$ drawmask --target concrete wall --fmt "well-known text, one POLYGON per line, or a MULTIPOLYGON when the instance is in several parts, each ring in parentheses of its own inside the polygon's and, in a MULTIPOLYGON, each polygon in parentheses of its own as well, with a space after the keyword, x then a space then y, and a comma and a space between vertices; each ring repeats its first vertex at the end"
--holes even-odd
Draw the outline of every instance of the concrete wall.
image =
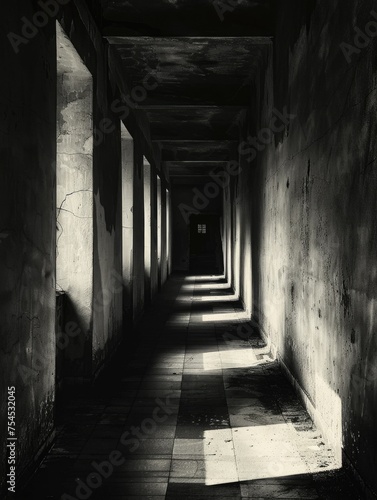
POLYGON ((158 212, 157 201, 158 203, 157 194, 157 177, 156 168, 152 169, 151 186, 151 276, 150 280, 151 292, 151 300, 155 297, 158 291, 158 212))
POLYGON ((190 233, 188 220, 183 217, 181 212, 178 207, 181 202, 192 206, 193 193, 190 187, 182 186, 173 186, 172 189, 172 265, 174 271, 188 271, 190 258, 189 253, 189 235, 190 233))
MULTIPOLYGON (((241 219, 243 207, 241 203, 241 199, 240 186, 241 182, 239 178, 231 181, 231 233, 232 255, 232 285, 236 294, 241 296, 242 300, 244 300, 240 293, 241 273, 241 249, 240 245, 241 233, 245 230, 248 225, 245 218, 246 226, 241 228, 241 219)), ((249 279, 246 275, 244 279, 249 279)))
POLYGON ((134 141, 122 123, 122 240, 123 256, 122 260, 124 289, 123 292, 123 320, 127 325, 132 324, 133 314, 133 281, 134 277, 133 273, 134 233, 134 217, 133 213, 134 197, 134 141))
POLYGON ((143 169, 144 178, 143 187, 144 213, 144 301, 145 305, 149 305, 151 301, 152 273, 152 227, 153 197, 153 176, 151 166, 144 158, 143 169))
POLYGON ((168 243, 168 239, 167 230, 168 225, 167 210, 168 212, 167 203, 168 200, 167 195, 167 191, 164 185, 162 183, 161 188, 161 247, 160 270, 160 279, 161 287, 165 283, 167 279, 168 267, 167 247, 168 243))
POLYGON ((158 263, 157 276, 158 282, 157 284, 159 289, 163 286, 167 279, 168 264, 167 247, 167 221, 167 191, 165 185, 162 181, 159 173, 157 180, 157 265, 158 263))
POLYGON ((172 210, 171 191, 167 189, 166 192, 166 275, 168 278, 173 269, 172 261, 173 263, 173 254, 172 241, 173 237, 172 235, 173 231, 172 210))
MULTIPOLYGON (((56 119, 55 90, 56 86, 55 25, 49 25, 32 40, 18 47, 18 54, 14 51, 6 36, 10 32, 17 32, 20 28, 20 19, 22 15, 30 18, 33 14, 32 2, 24 1, 20 13, 18 4, 10 4, 2 21, 2 62, 7 70, 0 82, 0 99, 2 112, 0 118, 0 296, 0 357, 1 374, 0 379, 1 415, 5 417, 7 409, 7 388, 12 385, 16 388, 18 479, 27 465, 26 457, 36 456, 39 450, 51 437, 53 429, 55 350, 55 251, 56 227, 55 203, 56 119)), ((1 446, 0 467, 0 487, 6 480, 5 448, 7 429, 4 418, 0 433, 1 446)))
POLYGON ((340 454, 342 448, 370 488, 377 492, 376 467, 377 357, 376 312, 377 287, 376 238, 377 217, 376 136, 377 96, 375 87, 377 47, 373 41, 353 55, 348 62, 339 44, 345 42, 354 45, 355 25, 365 32, 373 2, 348 1, 319 1, 313 12, 302 2, 292 2, 279 12, 274 64, 272 55, 258 82, 257 100, 250 106, 259 119, 259 128, 269 127, 274 108, 294 115, 251 164, 253 195, 253 247, 254 311, 285 365, 299 387, 313 416, 340 454))
MULTIPOLYGON (((123 316, 126 336, 131 331, 132 325, 138 322, 147 306, 154 298, 158 292, 159 278, 159 267, 157 250, 159 233, 161 240, 161 262, 165 263, 161 268, 161 280, 163 285, 167 278, 166 220, 161 219, 161 224, 158 228, 157 193, 157 175, 155 166, 149 164, 143 155, 144 149, 140 134, 136 134, 134 139, 122 124, 123 135, 122 144, 123 168, 122 187, 123 207, 123 256, 124 312, 123 316), (148 164, 148 182, 145 182, 145 162, 148 164), (145 209, 148 208, 149 216, 145 217, 145 209), (145 254, 148 250, 148 263, 146 263, 145 254)), ((161 213, 166 218, 166 196, 162 197, 161 213)), ((165 186, 165 182, 161 184, 165 186)))
POLYGON ((134 247, 139 249, 134 254, 134 289, 133 293, 134 313, 134 320, 135 322, 139 320, 144 309, 144 200, 143 187, 144 183, 143 174, 143 155, 135 150, 135 163, 134 186, 134 206, 133 210, 134 220, 134 247))
MULTIPOLYGON (((87 258, 92 267, 92 289, 86 306, 92 318, 90 328, 84 327, 85 337, 85 350, 80 354, 80 336, 73 338, 66 349, 67 355, 74 359, 77 371, 69 370, 65 377, 72 382, 90 381, 94 379, 122 340, 122 250, 121 152, 120 127, 119 118, 111 111, 111 105, 115 97, 115 86, 113 81, 107 77, 107 53, 100 34, 82 2, 78 1, 62 8, 59 14, 59 22, 85 67, 93 78, 93 118, 92 191, 93 220, 91 241, 92 247, 90 256, 76 250, 79 261, 87 258), (102 123, 108 123, 106 128, 102 123)), ((70 313, 77 314, 83 294, 79 294, 81 299, 72 297, 69 301, 70 313)), ((83 197, 80 204, 88 209, 86 201, 83 197)), ((72 70, 72 79, 77 79, 77 71, 72 70)), ((86 154, 86 149, 82 148, 78 155, 86 154)), ((72 62, 67 61, 67 66, 72 68, 72 62)), ((85 274, 83 267, 78 274, 85 274)), ((73 318, 67 317, 68 322, 73 318)))
POLYGON ((231 230, 231 194, 230 183, 223 189, 223 231, 222 236, 223 244, 224 266, 224 274, 229 283, 231 283, 232 269, 232 253, 231 230))
POLYGON ((253 305, 252 284, 253 280, 252 267, 252 196, 250 196, 250 187, 252 184, 252 179, 251 168, 244 155, 239 154, 239 160, 240 174, 237 179, 237 185, 236 189, 237 193, 236 200, 232 205, 236 213, 236 224, 234 230, 236 242, 235 247, 236 262, 235 265, 238 266, 239 279, 236 278, 235 283, 239 282, 236 290, 242 299, 245 310, 250 316, 253 312, 253 305))
POLYGON ((93 316, 92 312, 93 283, 93 116, 93 83, 92 76, 81 60, 75 49, 61 27, 57 23, 57 122, 56 129, 57 155, 56 178, 57 189, 56 208, 57 239, 56 248, 56 287, 58 292, 65 294, 63 323, 70 323, 78 333, 70 342, 60 344, 57 354, 62 361, 57 377, 69 379, 90 377, 92 346, 93 316))
POLYGON ((122 340, 122 294, 123 290, 122 267, 122 207, 121 144, 119 122, 110 114, 106 117, 112 120, 116 127, 113 133, 107 134, 99 149, 95 164, 94 191, 94 219, 96 223, 94 234, 94 280, 93 313, 92 376, 98 372, 109 359, 122 340))
MULTIPOLYGON (((38 459, 38 455, 54 435, 55 369, 61 370, 57 379, 60 385, 63 376, 71 382, 91 382, 108 362, 123 338, 122 213, 122 159, 120 118, 111 111, 112 103, 120 94, 108 49, 82 0, 75 0, 60 8, 57 17, 89 79, 77 88, 77 67, 67 59, 67 69, 71 68, 73 74, 59 73, 59 79, 64 78, 68 91, 59 95, 56 50, 56 24, 53 18, 24 43, 13 47, 6 37, 11 32, 20 34, 22 17, 32 20, 35 13, 35 3, 27 0, 20 5, 10 5, 1 27, 4 42, 3 59, 8 74, 0 82, 0 97, 2 108, 0 131, 1 164, 0 169, 0 270, 0 314, 1 411, 5 416, 7 386, 15 386, 17 406, 17 477, 19 485, 38 459), (60 288, 68 293, 58 296, 59 312, 56 318, 56 255, 57 215, 60 233, 75 230, 74 238, 65 238, 65 245, 61 247, 60 288), (64 188, 56 198, 57 141, 62 168, 59 182, 64 180, 64 188), (83 121, 92 123, 95 135, 87 134, 87 127, 82 127, 83 121), (78 317, 79 335, 70 323, 73 316, 78 317), (61 112, 57 124, 57 101, 61 112)), ((137 284, 132 294, 136 317, 143 312, 144 282, 142 187, 142 155, 146 154, 151 163, 158 164, 159 158, 148 144, 148 128, 130 113, 129 122, 135 142, 135 170, 133 190, 137 202, 134 207, 134 243, 137 248, 132 272, 137 284)), ((6 476, 5 450, 2 446, 0 472, 2 490, 6 476)), ((6 443, 6 427, 0 430, 1 442, 6 443)))

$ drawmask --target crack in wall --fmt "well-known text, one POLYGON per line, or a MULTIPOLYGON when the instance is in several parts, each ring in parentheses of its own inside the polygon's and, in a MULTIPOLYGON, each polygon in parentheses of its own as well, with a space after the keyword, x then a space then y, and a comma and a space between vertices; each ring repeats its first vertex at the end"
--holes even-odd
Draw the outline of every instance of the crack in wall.
MULTIPOLYGON (((62 202, 58 208, 56 209, 60 212, 62 209, 62 207, 67 200, 68 197, 81 192, 88 192, 93 193, 93 190, 91 189, 83 189, 81 190, 76 190, 70 193, 66 194, 62 202)), ((58 217, 59 217, 59 213, 57 216, 58 217)))

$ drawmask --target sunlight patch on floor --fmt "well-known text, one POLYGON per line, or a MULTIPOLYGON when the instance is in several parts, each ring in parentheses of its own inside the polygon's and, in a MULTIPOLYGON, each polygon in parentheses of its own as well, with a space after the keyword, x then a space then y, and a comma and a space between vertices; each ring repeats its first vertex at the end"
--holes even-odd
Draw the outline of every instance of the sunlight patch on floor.
POLYGON ((199 276, 187 276, 183 279, 186 281, 192 282, 201 281, 219 281, 225 279, 225 276, 223 275, 203 275, 199 276))
POLYGON ((237 294, 229 294, 225 295, 213 295, 207 296, 209 295, 201 296, 197 296, 192 299, 195 302, 234 302, 239 300, 239 298, 237 294))
POLYGON ((322 449, 313 442, 308 441, 305 436, 296 431, 290 423, 233 428, 231 442, 227 442, 227 437, 222 430, 209 430, 204 432, 203 447, 203 455, 205 459, 205 468, 206 472, 205 481, 206 485, 222 484, 231 482, 286 477, 338 469, 340 465, 328 450, 322 449), (233 463, 231 451, 234 455, 236 470, 233 463), (216 450, 216 457, 211 454, 211 450, 216 450), (224 464, 228 467, 224 471, 224 464))
POLYGON ((182 285, 181 289, 184 290, 191 290, 193 286, 195 286, 195 290, 202 290, 223 289, 228 289, 230 288, 230 284, 228 282, 224 283, 219 283, 213 282, 215 283, 211 283, 193 284, 186 284, 182 285))
POLYGON ((204 353, 202 354, 203 358, 203 370, 205 371, 218 369, 241 368, 246 368, 260 364, 251 348, 241 348, 232 350, 228 349, 214 352, 204 353))
POLYGON ((240 312, 218 313, 214 313, 206 314, 202 315, 202 321, 205 322, 236 322, 242 320, 246 320, 250 319, 250 315, 245 311, 240 312))

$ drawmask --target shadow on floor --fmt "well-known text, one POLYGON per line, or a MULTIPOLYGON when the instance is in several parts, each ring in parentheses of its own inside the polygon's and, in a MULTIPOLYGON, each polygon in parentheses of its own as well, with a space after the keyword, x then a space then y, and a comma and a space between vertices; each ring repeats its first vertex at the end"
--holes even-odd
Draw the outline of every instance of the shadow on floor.
POLYGON ((255 326, 245 318, 241 305, 223 279, 212 277, 172 276, 161 295, 135 331, 133 345, 123 345, 110 368, 102 376, 94 388, 69 393, 57 414, 58 436, 55 444, 36 474, 18 498, 63 499, 81 498, 130 500, 138 498, 158 500, 222 498, 227 499, 356 499, 361 498, 352 485, 348 474, 341 469, 280 370, 255 326))

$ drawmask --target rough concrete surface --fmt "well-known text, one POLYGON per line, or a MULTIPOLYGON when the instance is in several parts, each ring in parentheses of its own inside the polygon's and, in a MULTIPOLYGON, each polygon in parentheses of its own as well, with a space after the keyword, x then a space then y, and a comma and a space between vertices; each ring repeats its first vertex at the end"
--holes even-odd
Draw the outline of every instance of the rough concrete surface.
MULTIPOLYGON (((0 294, 1 412, 6 415, 6 389, 14 384, 17 398, 17 472, 20 483, 28 476, 53 438, 60 402, 84 383, 83 392, 106 372, 122 342, 127 356, 133 353, 135 339, 141 340, 144 367, 158 375, 165 366, 163 346, 154 360, 147 341, 155 326, 142 321, 172 270, 188 272, 200 245, 198 220, 217 227, 207 248, 222 247, 225 274, 200 298, 204 283, 182 284, 177 314, 167 319, 176 297, 166 297, 161 310, 169 350, 178 349, 169 368, 184 369, 176 435, 146 445, 143 451, 169 453, 171 480, 143 486, 142 494, 174 499, 189 491, 196 498, 210 491, 225 497, 270 497, 345 498, 331 488, 352 471, 363 485, 363 498, 376 499, 377 436, 376 237, 376 114, 377 6, 375 1, 306 0, 221 2, 227 9, 219 15, 219 3, 206 0, 175 0, 128 2, 124 0, 72 0, 63 4, 15 49, 8 34, 22 32, 22 23, 36 19, 37 1, 23 0, 22 5, 8 4, 0 22, 4 73, 0 81, 0 294), (273 442, 275 426, 288 422, 301 431, 308 422, 305 411, 295 422, 295 404, 274 414, 273 408, 284 403, 275 393, 278 365, 301 398, 331 454, 326 459, 316 448, 310 456, 332 465, 341 461, 344 468, 309 489, 266 483, 257 488, 257 478, 240 476, 245 461, 235 461, 240 467, 233 482, 209 490, 202 487, 207 465, 199 460, 195 471, 189 455, 195 456, 212 427, 197 436, 194 424, 228 422, 235 426, 262 427, 273 442), (233 327, 249 320, 253 328, 259 325, 271 367, 248 371, 255 360, 251 352, 228 352, 216 334, 230 319, 233 327), (226 372, 220 385, 217 376, 207 384, 202 376, 212 362, 216 369, 233 370, 232 363, 245 363, 237 374, 226 372), (201 407, 214 390, 213 415, 191 415, 190 405, 201 407), (267 412, 257 400, 245 415, 242 402, 245 392, 254 400, 270 394, 267 412), (194 235, 181 212, 182 204, 197 216, 194 235), (219 169, 229 170, 223 191, 216 187, 219 169), (149 199, 144 163, 150 164, 149 199), (225 308, 223 292, 231 305, 225 308), (205 309, 216 296, 216 304, 205 309)), ((255 428, 248 437, 224 439, 225 456, 232 442, 243 458, 276 450, 271 444, 264 451, 255 428)), ((143 407, 153 388, 133 392, 104 412, 105 423, 124 422, 131 396, 143 407)), ((102 442, 82 440, 72 447, 88 444, 87 455, 103 453, 102 442)), ((293 471, 299 464, 300 444, 288 457, 293 471)), ((6 452, 1 447, 0 488, 4 486, 6 452)), ((212 275, 215 262, 206 254, 200 266, 212 275)), ((0 441, 6 443, 6 428, 1 426, 0 441)), ((93 414, 93 422, 103 409, 100 402, 93 414)), ((142 366, 130 363, 127 374, 142 366)), ((287 388, 286 378, 280 378, 279 387, 287 388)), ((262 458, 253 470, 263 470, 262 458)), ((89 415, 79 410, 80 419, 89 415)))
MULTIPOLYGON (((0 433, 1 446, 0 471, 1 483, 6 479, 6 441, 7 387, 16 386, 17 414, 18 455, 20 460, 19 474, 23 471, 31 457, 50 439, 53 429, 55 350, 55 239, 56 227, 55 204, 55 171, 56 149, 55 121, 56 113, 54 100, 56 80, 56 69, 54 27, 47 27, 40 36, 27 46, 16 56, 10 44, 4 41, 2 52, 3 63, 7 70, 7 78, 1 78, 0 89, 1 112, 0 123, 1 176, 0 189, 0 229, 2 236, 0 247, 1 275, 0 285, 1 303, 1 329, 0 342, 2 375, 0 379, 1 408, 2 422, 0 433), (25 72, 29 75, 26 82, 25 72)), ((10 5, 2 27, 8 32, 18 23, 19 13, 16 5, 10 5)), ((30 15, 31 7, 28 1, 24 13, 30 15)))
POLYGON ((376 491, 376 450, 377 436, 374 416, 377 411, 377 338, 375 333, 376 317, 376 177, 374 163, 376 151, 373 139, 376 113, 375 69, 376 47, 373 42, 348 64, 340 48, 342 41, 353 42, 353 25, 363 28, 370 19, 371 2, 335 2, 330 5, 320 1, 310 18, 310 32, 299 11, 291 18, 289 10, 281 11, 275 55, 280 67, 270 65, 261 81, 260 94, 263 98, 256 106, 260 114, 260 125, 267 123, 273 106, 287 105, 289 112, 297 116, 260 156, 252 181, 255 199, 253 221, 255 244, 253 255, 259 274, 255 290, 255 312, 288 368, 300 385, 316 419, 323 427, 327 437, 341 454, 341 447, 368 485, 376 491), (272 87, 273 71, 279 71, 279 81, 272 87), (284 34, 287 30, 292 34, 289 44, 284 34))

